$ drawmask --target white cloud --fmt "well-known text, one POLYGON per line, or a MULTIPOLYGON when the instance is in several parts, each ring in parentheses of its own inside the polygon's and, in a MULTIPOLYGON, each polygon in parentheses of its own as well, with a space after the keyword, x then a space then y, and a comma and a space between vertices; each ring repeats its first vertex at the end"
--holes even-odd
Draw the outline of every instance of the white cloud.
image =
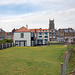
POLYGON ((21 4, 28 3, 37 4, 41 2, 62 2, 66 0, 0 0, 0 5, 9 4, 21 4))
POLYGON ((70 9, 68 10, 60 11, 56 13, 57 12, 51 12, 47 11, 49 12, 46 12, 42 11, 44 12, 35 13, 25 14, 17 16, 13 15, 15 16, 8 16, 10 17, 6 16, 0 16, 4 19, 2 20, 0 20, 0 27, 4 29, 6 31, 10 31, 14 28, 19 28, 23 26, 27 26, 25 25, 28 24, 29 28, 48 28, 49 26, 49 18, 52 19, 53 19, 54 17, 55 21, 56 28, 64 28, 71 27, 75 29, 75 20, 74 22, 75 18, 75 9, 70 9))

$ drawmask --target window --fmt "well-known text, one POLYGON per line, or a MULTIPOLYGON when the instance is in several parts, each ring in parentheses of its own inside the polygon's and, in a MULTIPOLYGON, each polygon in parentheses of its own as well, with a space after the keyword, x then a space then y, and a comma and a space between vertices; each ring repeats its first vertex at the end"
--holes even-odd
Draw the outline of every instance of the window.
POLYGON ((61 34, 62 36, 62 33, 61 34))
POLYGON ((55 38, 55 36, 52 37, 55 38))
POLYGON ((52 35, 51 31, 50 34, 51 35, 52 35))
POLYGON ((32 31, 31 36, 32 37, 34 37, 34 33, 32 31))
POLYGON ((18 41, 15 41, 15 45, 18 45, 18 41))
POLYGON ((72 39, 71 40, 72 42, 72 39))
POLYGON ((48 36, 45 36, 45 38, 48 38, 48 36))
POLYGON ((73 32, 75 32, 74 29, 73 32))
POLYGON ((55 30, 52 31, 55 32, 55 30))
POLYGON ((52 30, 49 31, 52 32, 52 30))
POLYGON ((55 33, 52 34, 55 35, 55 33))
POLYGON ((67 35, 66 32, 65 35, 67 35))
POLYGON ((21 33, 21 38, 24 38, 24 33, 21 33))
POLYGON ((52 38, 52 36, 49 37, 52 38))
POLYGON ((45 39, 46 43, 48 40, 49 39, 45 39))
POLYGON ((68 32, 68 30, 63 30, 66 32, 68 32))
POLYGON ((38 35, 35 36, 38 37, 38 35))
POLYGON ((48 33, 45 33, 45 35, 48 35, 48 33))
POLYGON ((39 35, 42 35, 42 33, 39 33, 39 35))
POLYGON ((65 39, 66 42, 68 39, 65 39))
POLYGON ((39 38, 42 38, 42 36, 39 36, 39 38))
POLYGON ((72 32, 72 30, 69 30, 69 32, 72 32))

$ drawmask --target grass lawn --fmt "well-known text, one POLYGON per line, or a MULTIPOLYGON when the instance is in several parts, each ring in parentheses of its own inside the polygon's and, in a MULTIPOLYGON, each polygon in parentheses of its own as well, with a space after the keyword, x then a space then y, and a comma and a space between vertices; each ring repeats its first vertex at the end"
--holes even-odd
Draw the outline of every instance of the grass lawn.
POLYGON ((15 47, 9 48, 2 50, 0 50, 0 75, 60 75, 60 65, 63 61, 63 54, 67 49, 68 48, 63 45, 49 45, 51 46, 43 47, 15 47))

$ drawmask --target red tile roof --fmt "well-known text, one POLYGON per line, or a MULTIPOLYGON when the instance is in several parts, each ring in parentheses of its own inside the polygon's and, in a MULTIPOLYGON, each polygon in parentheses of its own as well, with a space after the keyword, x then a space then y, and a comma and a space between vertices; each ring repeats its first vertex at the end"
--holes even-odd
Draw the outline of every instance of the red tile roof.
POLYGON ((22 27, 14 32, 33 32, 31 31, 38 32, 49 32, 49 30, 47 29, 41 29, 43 28, 35 29, 28 29, 23 26, 24 27, 22 27))
POLYGON ((35 31, 37 29, 28 29, 31 31, 35 31))
POLYGON ((30 30, 29 30, 23 26, 24 27, 22 27, 19 29, 14 32, 30 32, 30 30))
POLYGON ((44 29, 40 28, 38 29, 30 29, 28 30, 33 31, 36 32, 34 31, 38 32, 49 32, 49 30, 48 29, 44 29), (40 30, 41 30, 42 31, 40 31, 40 30))

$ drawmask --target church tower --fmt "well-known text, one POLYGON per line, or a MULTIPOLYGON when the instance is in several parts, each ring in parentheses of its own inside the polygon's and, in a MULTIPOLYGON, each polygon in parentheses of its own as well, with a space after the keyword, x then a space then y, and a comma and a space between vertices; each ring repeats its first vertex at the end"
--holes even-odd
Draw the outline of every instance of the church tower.
POLYGON ((54 19, 52 20, 49 19, 49 41, 54 42, 52 41, 57 41, 56 33, 57 31, 55 28, 54 19))
POLYGON ((49 19, 49 31, 51 29, 55 29, 54 24, 54 19, 52 20, 49 19))

